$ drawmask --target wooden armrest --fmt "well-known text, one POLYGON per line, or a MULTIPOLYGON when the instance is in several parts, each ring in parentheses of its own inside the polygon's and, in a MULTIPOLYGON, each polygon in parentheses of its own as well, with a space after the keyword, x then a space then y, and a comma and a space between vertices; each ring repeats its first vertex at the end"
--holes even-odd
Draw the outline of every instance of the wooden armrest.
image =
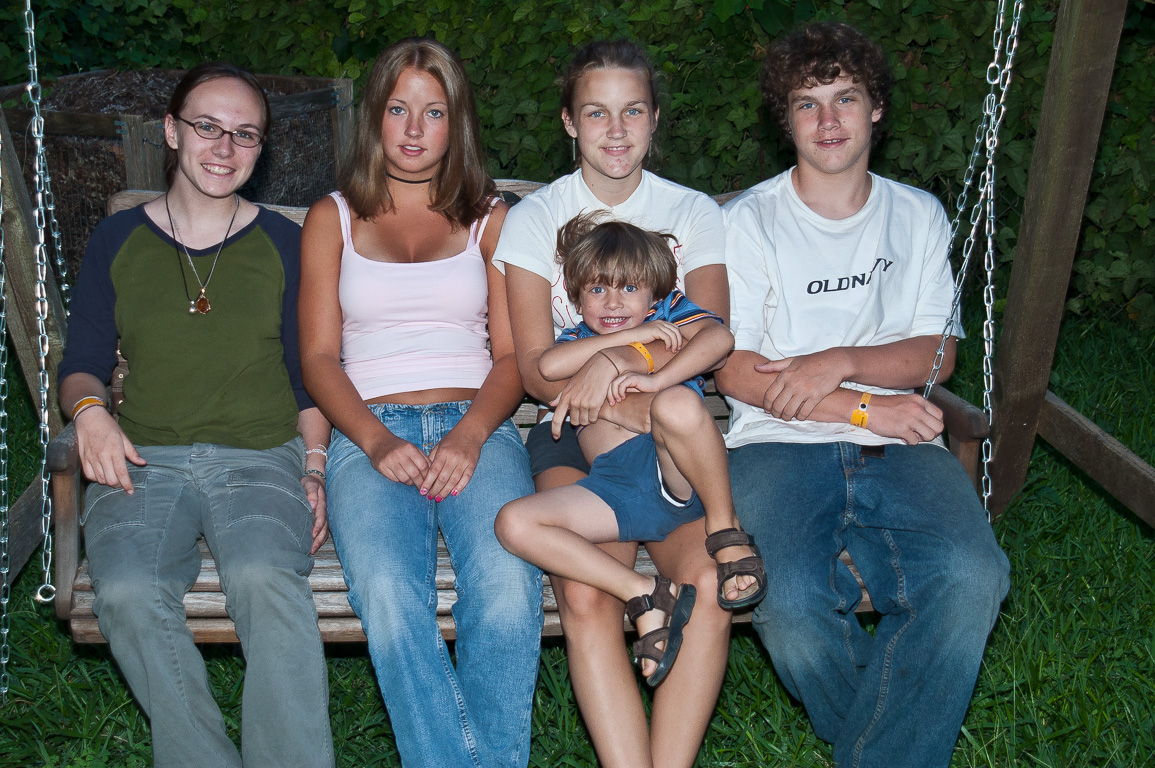
POLYGON ((47 468, 50 473, 61 472, 75 472, 79 467, 79 460, 77 436, 74 426, 70 423, 50 442, 47 449, 47 468))
POLYGON ((951 453, 958 459, 978 493, 982 492, 980 474, 981 452, 981 443, 990 434, 990 427, 985 412, 937 384, 932 387, 929 400, 941 408, 951 453))
POLYGON ((990 435, 990 427, 986 414, 980 409, 936 383, 932 388, 929 400, 943 410, 946 429, 952 440, 966 442, 981 441, 990 435))
POLYGON ((48 446, 47 467, 51 475, 50 480, 53 506, 55 582, 56 592, 54 601, 56 616, 64 621, 69 618, 71 609, 73 581, 77 573, 80 555, 80 530, 79 521, 82 499, 80 470, 76 431, 70 423, 48 446))

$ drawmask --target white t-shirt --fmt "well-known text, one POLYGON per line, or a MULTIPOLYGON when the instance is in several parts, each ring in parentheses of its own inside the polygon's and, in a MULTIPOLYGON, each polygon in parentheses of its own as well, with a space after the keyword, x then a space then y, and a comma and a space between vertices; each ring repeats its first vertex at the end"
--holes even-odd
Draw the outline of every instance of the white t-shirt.
POLYGON ((556 334, 565 328, 576 326, 583 318, 568 299, 556 255, 557 233, 569 220, 583 212, 606 209, 612 219, 627 222, 648 230, 673 234, 678 239, 674 252, 678 267, 678 287, 684 289, 684 275, 700 267, 725 263, 725 239, 721 209, 710 197, 644 171, 639 186, 627 200, 616 206, 608 206, 598 200, 586 184, 579 169, 536 191, 512 207, 507 215, 493 261, 503 274, 507 264, 525 269, 550 281, 552 315, 556 334))
MULTIPOLYGON (((774 360, 841 346, 875 346, 917 336, 941 334, 949 316, 953 295, 953 282, 948 257, 949 222, 939 201, 929 193, 871 174, 872 188, 866 204, 848 219, 832 220, 820 216, 801 201, 787 171, 748 190, 724 206, 727 262, 731 300, 731 325, 738 350, 752 351, 774 360)), ((843 441, 872 446, 900 442, 848 424, 776 419, 761 409, 728 397, 733 410, 726 446, 733 448, 755 442, 813 443, 843 441)), ((886 394, 909 391, 844 384, 853 389, 886 394)), ((953 334, 961 337, 961 327, 955 321, 953 334)))

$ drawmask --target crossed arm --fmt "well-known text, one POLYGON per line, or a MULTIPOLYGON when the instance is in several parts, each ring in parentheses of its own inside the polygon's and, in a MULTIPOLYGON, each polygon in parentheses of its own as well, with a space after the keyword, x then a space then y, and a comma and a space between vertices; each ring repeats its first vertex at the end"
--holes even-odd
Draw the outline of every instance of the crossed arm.
MULTIPOLYGON (((650 395, 640 392, 610 403, 609 398, 610 383, 619 376, 631 372, 645 375, 649 365, 638 352, 629 346, 610 347, 591 357, 571 376, 553 381, 546 379, 539 368, 540 359, 554 344, 554 325, 551 313, 551 290, 547 280, 527 270, 507 264, 506 279, 508 295, 513 299, 509 306, 518 366, 526 391, 542 403, 566 403, 569 420, 576 425, 589 425, 601 418, 640 434, 650 431, 649 416, 650 395)), ((696 268, 686 275, 686 295, 696 305, 710 310, 724 319, 728 318, 729 299, 724 266, 717 264, 696 268)), ((673 358, 674 353, 661 344, 648 345, 656 370, 661 369, 673 358)), ((694 371, 679 381, 715 367, 717 362, 694 371)))
MULTIPOLYGON (((715 377, 719 391, 728 396, 765 410, 772 415, 785 420, 806 419, 831 423, 848 423, 860 397, 859 392, 840 386, 844 382, 897 389, 920 387, 927 378, 940 340, 939 336, 920 336, 881 345, 864 347, 838 347, 772 362, 754 351, 736 350, 715 377)), ((892 395, 875 395, 870 402, 870 415, 866 428, 881 436, 901 439, 909 445, 933 439, 943 430, 942 410, 917 394, 892 395)), ((956 339, 950 338, 945 348, 940 380, 948 378, 955 364, 956 339)))
MULTIPOLYGON (((625 401, 629 393, 654 394, 712 369, 724 360, 733 348, 733 336, 722 324, 706 318, 680 328, 663 320, 643 324, 655 327, 652 333, 635 333, 635 329, 555 345, 542 356, 541 364, 548 363, 550 357, 564 358, 570 365, 571 374, 581 370, 573 371, 572 367, 586 357, 586 365, 598 362, 599 357, 615 366, 606 391, 606 403, 611 408, 625 401), (644 339, 643 343, 665 339, 664 351, 673 356, 654 361, 655 370, 652 374, 648 372, 649 362, 633 347, 621 345, 644 339), (634 371, 623 365, 642 363, 643 371, 634 371), (612 338, 623 334, 626 341, 620 341, 612 338)), ((556 439, 560 434, 561 425, 573 407, 564 390, 551 404, 556 408, 552 430, 556 439)))

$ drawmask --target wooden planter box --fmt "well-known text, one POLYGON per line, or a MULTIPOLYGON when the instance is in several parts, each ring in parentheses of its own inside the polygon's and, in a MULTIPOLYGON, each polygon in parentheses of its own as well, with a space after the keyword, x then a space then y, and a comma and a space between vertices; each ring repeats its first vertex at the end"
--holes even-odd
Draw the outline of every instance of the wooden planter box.
MULTIPOLYGON (((42 104, 49 169, 70 283, 75 281, 80 259, 93 228, 106 214, 107 198, 125 188, 164 190, 163 116, 169 95, 184 72, 177 70, 151 70, 139 72, 100 71, 64 76, 44 85, 42 104), (83 112, 53 109, 53 103, 67 103, 69 92, 115 92, 143 79, 148 81, 156 95, 141 114, 125 114, 122 102, 96 106, 93 111, 83 112)), ((351 80, 296 76, 257 75, 270 95, 274 127, 253 175, 240 193, 251 201, 304 207, 335 188, 337 163, 341 149, 351 141, 353 126, 352 87, 351 80)), ((33 173, 34 149, 24 84, 0 88, 0 104, 18 101, 20 108, 3 110, 30 195, 34 195, 33 173)))

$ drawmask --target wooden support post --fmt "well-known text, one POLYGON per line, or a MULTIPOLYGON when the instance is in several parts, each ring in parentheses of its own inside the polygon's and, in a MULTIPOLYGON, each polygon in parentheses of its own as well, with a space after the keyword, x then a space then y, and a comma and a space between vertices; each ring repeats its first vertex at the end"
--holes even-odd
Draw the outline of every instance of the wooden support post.
POLYGON ((127 187, 133 189, 148 189, 148 160, 144 143, 145 128, 143 118, 138 115, 123 115, 123 121, 125 125, 122 143, 124 155, 127 187))
POLYGON ((353 142, 354 132, 353 86, 351 80, 347 78, 339 78, 333 86, 336 95, 337 103, 332 111, 333 149, 335 161, 335 168, 339 169, 343 153, 347 151, 353 142))
MULTIPOLYGON (((4 192, 3 223, 5 234, 5 261, 7 273, 5 292, 8 331, 19 360, 35 408, 39 409, 39 349, 36 301, 36 260, 34 243, 38 240, 31 200, 23 182, 23 176, 6 122, 0 117, 0 129, 3 133, 3 151, 2 155, 4 192)), ((61 358, 66 324, 66 317, 54 273, 50 266, 46 273, 45 288, 48 309, 46 327, 48 342, 47 362, 49 381, 54 383, 56 368, 61 358)), ((58 435, 62 426, 62 418, 54 396, 50 396, 48 407, 50 432, 58 435)))
POLYGON ((1049 378, 1089 184, 1128 0, 1065 0, 1060 5, 1016 253, 1011 274, 1002 331, 995 362, 992 514, 999 515, 1024 483, 1049 378))
MULTIPOLYGON (((134 189, 165 189, 169 186, 164 178, 164 157, 166 145, 164 141, 164 120, 145 120, 141 126, 140 138, 134 150, 140 152, 143 169, 140 184, 135 184, 132 178, 128 178, 128 187, 134 189)), ((129 138, 125 140, 125 155, 127 163, 128 143, 133 134, 129 134, 129 138)))
POLYGON ((32 554, 43 543, 42 518, 42 487, 39 477, 35 477, 9 510, 9 553, 10 583, 15 579, 32 554))

